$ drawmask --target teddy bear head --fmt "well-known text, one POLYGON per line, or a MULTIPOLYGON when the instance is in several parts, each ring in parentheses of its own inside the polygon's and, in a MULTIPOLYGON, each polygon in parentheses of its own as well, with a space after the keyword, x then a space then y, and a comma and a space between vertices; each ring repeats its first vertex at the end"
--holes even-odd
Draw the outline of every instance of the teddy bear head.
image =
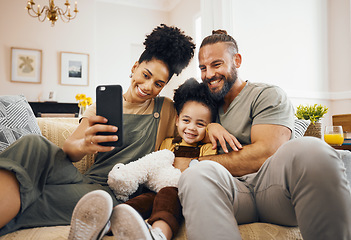
POLYGON ((140 183, 144 180, 143 179, 139 179, 143 176, 146 178, 145 174, 141 174, 140 169, 139 170, 131 167, 129 163, 126 165, 122 163, 118 163, 113 167, 112 171, 110 171, 108 178, 108 184, 112 190, 113 190, 116 196, 116 198, 124 201, 128 200, 130 195, 134 193, 138 188, 140 183))

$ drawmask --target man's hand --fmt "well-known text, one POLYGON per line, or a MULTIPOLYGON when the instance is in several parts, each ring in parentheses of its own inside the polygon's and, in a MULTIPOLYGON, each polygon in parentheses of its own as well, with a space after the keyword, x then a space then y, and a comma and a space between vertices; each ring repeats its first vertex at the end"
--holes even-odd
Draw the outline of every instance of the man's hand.
POLYGON ((176 157, 174 160, 173 166, 176 168, 180 169, 181 171, 182 172, 188 168, 189 164, 192 159, 190 158, 180 157, 176 157))

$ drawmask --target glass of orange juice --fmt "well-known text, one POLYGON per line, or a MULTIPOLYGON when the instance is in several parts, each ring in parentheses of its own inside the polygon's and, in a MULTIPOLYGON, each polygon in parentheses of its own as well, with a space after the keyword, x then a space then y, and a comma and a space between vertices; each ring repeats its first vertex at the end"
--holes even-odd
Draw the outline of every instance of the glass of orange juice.
POLYGON ((340 146, 343 144, 344 140, 344 138, 342 126, 327 126, 325 127, 324 138, 325 142, 332 146, 340 146))

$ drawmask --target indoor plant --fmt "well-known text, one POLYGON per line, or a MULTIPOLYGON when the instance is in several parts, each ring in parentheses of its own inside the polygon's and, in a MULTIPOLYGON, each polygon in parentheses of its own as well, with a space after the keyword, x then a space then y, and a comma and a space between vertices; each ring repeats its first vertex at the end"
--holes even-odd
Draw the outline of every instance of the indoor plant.
POLYGON ((90 97, 88 97, 84 94, 77 94, 75 97, 78 102, 79 112, 79 117, 81 117, 85 111, 88 106, 92 104, 92 98, 90 97))
POLYGON ((305 133, 305 136, 314 136, 320 138, 321 138, 321 123, 319 122, 322 117, 328 112, 328 108, 319 104, 320 105, 316 104, 312 105, 299 105, 296 110, 295 116, 299 119, 310 120, 310 124, 305 133))

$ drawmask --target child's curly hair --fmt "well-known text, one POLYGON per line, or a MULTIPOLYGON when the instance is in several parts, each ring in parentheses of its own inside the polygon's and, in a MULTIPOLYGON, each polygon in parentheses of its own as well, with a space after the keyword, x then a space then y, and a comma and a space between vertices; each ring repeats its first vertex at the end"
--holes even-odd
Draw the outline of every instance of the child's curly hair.
POLYGON ((191 78, 187 80, 175 90, 174 96, 173 98, 175 107, 178 115, 180 115, 185 103, 189 101, 193 101, 198 102, 209 108, 211 112, 211 120, 212 122, 216 121, 217 114, 218 112, 217 103, 210 97, 208 88, 202 83, 199 83, 196 79, 192 78, 191 78))
POLYGON ((195 45, 192 41, 191 37, 184 34, 185 33, 178 28, 172 26, 170 27, 164 24, 162 24, 153 30, 151 34, 147 35, 145 41, 144 40, 145 49, 139 59, 139 63, 145 61, 149 61, 153 59, 157 59, 162 61, 168 66, 169 74, 169 80, 174 74, 178 75, 189 63, 194 54, 195 45))

